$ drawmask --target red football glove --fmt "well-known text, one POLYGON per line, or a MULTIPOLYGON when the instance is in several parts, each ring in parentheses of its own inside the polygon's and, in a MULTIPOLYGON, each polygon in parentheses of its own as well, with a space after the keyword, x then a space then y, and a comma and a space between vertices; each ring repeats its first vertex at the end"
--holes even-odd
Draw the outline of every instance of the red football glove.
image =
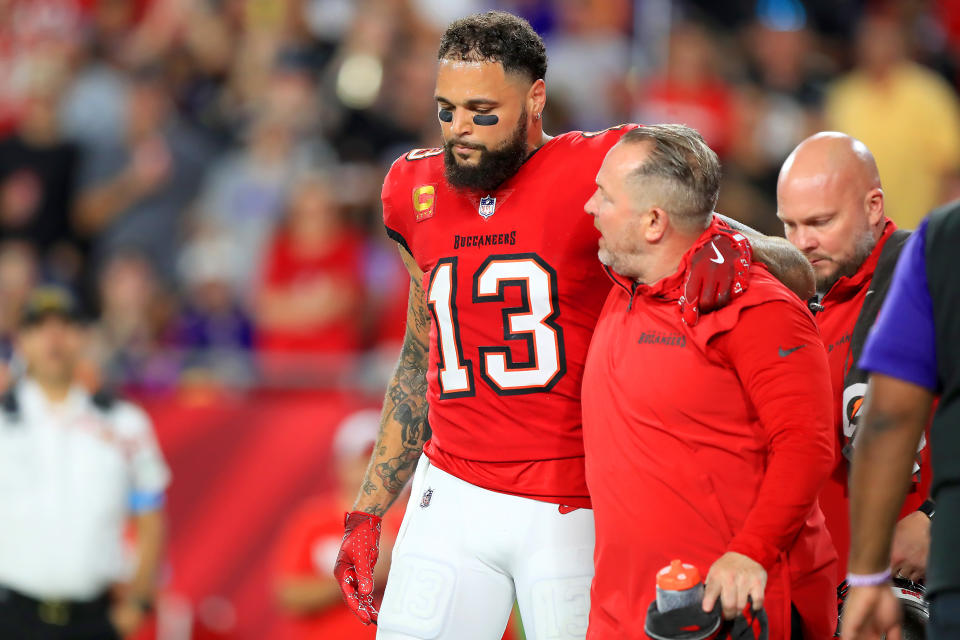
POLYGON ((381 518, 364 512, 356 511, 345 514, 345 531, 342 544, 334 568, 334 573, 346 604, 365 625, 376 623, 378 614, 373 605, 373 570, 379 555, 379 542, 381 530, 381 518))
POLYGON ((698 322, 700 313, 708 313, 724 306, 743 293, 747 288, 752 257, 752 248, 747 238, 742 233, 728 229, 721 229, 709 241, 692 255, 690 268, 684 288, 684 292, 679 301, 682 318, 688 325, 693 326, 698 322))

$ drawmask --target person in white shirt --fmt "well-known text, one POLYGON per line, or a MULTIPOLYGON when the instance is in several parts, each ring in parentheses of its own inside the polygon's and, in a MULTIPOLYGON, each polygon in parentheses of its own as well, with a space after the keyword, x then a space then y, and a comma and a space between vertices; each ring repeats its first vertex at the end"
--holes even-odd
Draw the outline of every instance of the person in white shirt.
POLYGON ((27 302, 15 344, 26 371, 0 398, 0 606, 0 637, 46 640, 115 640, 138 630, 152 606, 165 537, 164 495, 171 476, 154 437, 149 417, 135 405, 101 394, 91 394, 75 382, 75 372, 84 347, 84 334, 73 299, 62 289, 45 286, 34 291, 27 302), (132 516, 136 530, 137 561, 132 576, 125 558, 124 527, 132 516))

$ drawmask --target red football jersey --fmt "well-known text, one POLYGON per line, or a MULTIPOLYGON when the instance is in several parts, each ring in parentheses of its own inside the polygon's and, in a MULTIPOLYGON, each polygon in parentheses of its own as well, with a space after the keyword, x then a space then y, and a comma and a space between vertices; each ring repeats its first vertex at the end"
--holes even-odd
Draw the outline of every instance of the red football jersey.
POLYGON ((490 194, 452 188, 445 179, 442 149, 415 150, 396 160, 385 180, 382 196, 387 233, 412 254, 425 276, 422 283, 432 316, 427 395, 432 436, 424 450, 435 465, 467 481, 489 489, 576 506, 590 506, 583 470, 580 390, 585 357, 599 311, 611 286, 597 257, 599 234, 583 207, 595 189, 595 176, 606 153, 633 124, 594 133, 572 132, 551 139, 529 158, 514 176, 490 194))

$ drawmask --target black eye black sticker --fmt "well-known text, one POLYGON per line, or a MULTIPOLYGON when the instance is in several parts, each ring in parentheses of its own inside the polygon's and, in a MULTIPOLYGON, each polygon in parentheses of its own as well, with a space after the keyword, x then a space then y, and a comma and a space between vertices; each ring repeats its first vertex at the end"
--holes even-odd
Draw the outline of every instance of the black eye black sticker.
POLYGON ((450 123, 453 119, 453 114, 451 110, 447 109, 440 109, 438 113, 438 117, 440 121, 450 123))
POLYGON ((491 126, 497 124, 500 118, 496 115, 490 114, 478 114, 473 116, 473 121, 475 125, 482 126, 491 126))

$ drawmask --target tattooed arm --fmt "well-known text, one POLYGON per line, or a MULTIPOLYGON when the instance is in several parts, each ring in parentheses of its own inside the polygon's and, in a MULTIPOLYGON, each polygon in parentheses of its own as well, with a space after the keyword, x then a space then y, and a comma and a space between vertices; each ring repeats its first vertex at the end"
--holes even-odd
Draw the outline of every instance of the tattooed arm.
POLYGON ((773 275, 804 301, 815 295, 815 274, 808 260, 787 240, 779 237, 765 236, 752 228, 727 216, 718 214, 730 227, 746 235, 751 243, 755 261, 763 263, 773 275))
POLYGON ((428 365, 430 318, 422 285, 423 274, 410 254, 401 247, 400 254, 411 276, 405 336, 399 362, 389 383, 384 401, 378 438, 358 496, 354 505, 354 510, 382 516, 395 500, 413 473, 425 442, 430 438, 431 432, 427 421, 426 374, 428 365))

